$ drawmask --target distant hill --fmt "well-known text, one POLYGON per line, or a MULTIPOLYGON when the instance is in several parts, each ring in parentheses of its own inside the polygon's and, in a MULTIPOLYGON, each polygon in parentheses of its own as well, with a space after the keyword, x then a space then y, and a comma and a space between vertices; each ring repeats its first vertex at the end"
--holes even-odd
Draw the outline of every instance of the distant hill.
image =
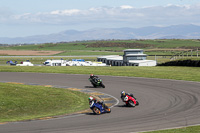
POLYGON ((124 39, 122 40, 129 39, 200 39, 200 26, 188 24, 189 25, 175 25, 164 27, 157 27, 153 26, 138 28, 105 28, 93 29, 82 31, 72 30, 68 30, 58 33, 46 35, 39 35, 23 37, 11 38, 1 38, 0 36, 0 44, 13 44, 26 43, 30 44, 37 43, 45 43, 66 42, 74 41, 93 40, 97 40, 118 39, 124 39))

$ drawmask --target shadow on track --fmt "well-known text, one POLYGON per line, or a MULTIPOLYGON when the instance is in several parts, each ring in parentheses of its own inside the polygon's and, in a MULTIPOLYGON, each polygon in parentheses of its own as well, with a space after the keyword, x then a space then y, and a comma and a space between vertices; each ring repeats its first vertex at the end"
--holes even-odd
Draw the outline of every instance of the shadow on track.
POLYGON ((105 89, 99 86, 97 87, 90 86, 85 86, 85 88, 98 88, 105 89))
POLYGON ((117 107, 124 108, 122 107, 129 108, 135 108, 130 106, 124 105, 116 105, 113 107, 117 107))

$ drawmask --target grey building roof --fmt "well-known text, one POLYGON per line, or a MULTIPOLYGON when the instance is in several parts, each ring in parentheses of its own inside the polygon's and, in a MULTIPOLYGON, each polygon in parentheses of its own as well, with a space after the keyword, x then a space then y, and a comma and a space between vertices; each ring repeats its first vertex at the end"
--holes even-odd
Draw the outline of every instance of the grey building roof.
POLYGON ((128 55, 124 55, 127 56, 148 56, 145 54, 126 54, 128 55))
POLYGON ((98 58, 106 58, 104 59, 111 58, 115 58, 116 56, 116 58, 121 56, 117 55, 107 55, 109 56, 105 56, 97 57, 98 58))
POLYGON ((129 51, 143 51, 143 49, 127 49, 123 50, 124 52, 129 51))
POLYGON ((121 60, 122 62, 123 58, 122 56, 118 56, 120 57, 115 57, 107 58, 107 60, 121 60))
POLYGON ((129 63, 141 63, 154 62, 154 60, 129 60, 129 63))

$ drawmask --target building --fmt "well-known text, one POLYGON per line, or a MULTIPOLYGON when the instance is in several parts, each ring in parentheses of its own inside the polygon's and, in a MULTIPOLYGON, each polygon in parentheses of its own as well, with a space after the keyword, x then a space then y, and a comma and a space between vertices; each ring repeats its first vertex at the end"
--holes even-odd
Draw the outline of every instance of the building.
POLYGON ((107 64, 107 65, 118 66, 156 66, 156 61, 152 60, 146 60, 147 56, 146 54, 143 54, 143 50, 141 49, 127 49, 123 51, 124 53, 124 55, 122 56, 117 55, 103 56, 97 58, 97 61, 100 61, 107 64))

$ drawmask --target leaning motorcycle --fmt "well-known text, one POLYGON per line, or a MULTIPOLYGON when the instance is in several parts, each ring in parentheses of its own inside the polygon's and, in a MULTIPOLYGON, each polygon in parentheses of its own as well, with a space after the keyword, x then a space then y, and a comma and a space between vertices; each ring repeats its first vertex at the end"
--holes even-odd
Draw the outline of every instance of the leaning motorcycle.
POLYGON ((139 104, 139 103, 136 99, 136 98, 132 96, 126 95, 127 96, 123 99, 121 100, 126 103, 126 106, 133 107, 140 105, 139 104))
POLYGON ((94 114, 99 115, 103 113, 110 113, 111 111, 111 109, 109 107, 104 104, 103 103, 103 107, 101 104, 97 102, 98 103, 92 102, 90 105, 90 109, 92 110, 94 114))
POLYGON ((89 78, 89 80, 94 87, 101 87, 105 88, 105 85, 103 84, 101 79, 99 78, 93 79, 89 78))

